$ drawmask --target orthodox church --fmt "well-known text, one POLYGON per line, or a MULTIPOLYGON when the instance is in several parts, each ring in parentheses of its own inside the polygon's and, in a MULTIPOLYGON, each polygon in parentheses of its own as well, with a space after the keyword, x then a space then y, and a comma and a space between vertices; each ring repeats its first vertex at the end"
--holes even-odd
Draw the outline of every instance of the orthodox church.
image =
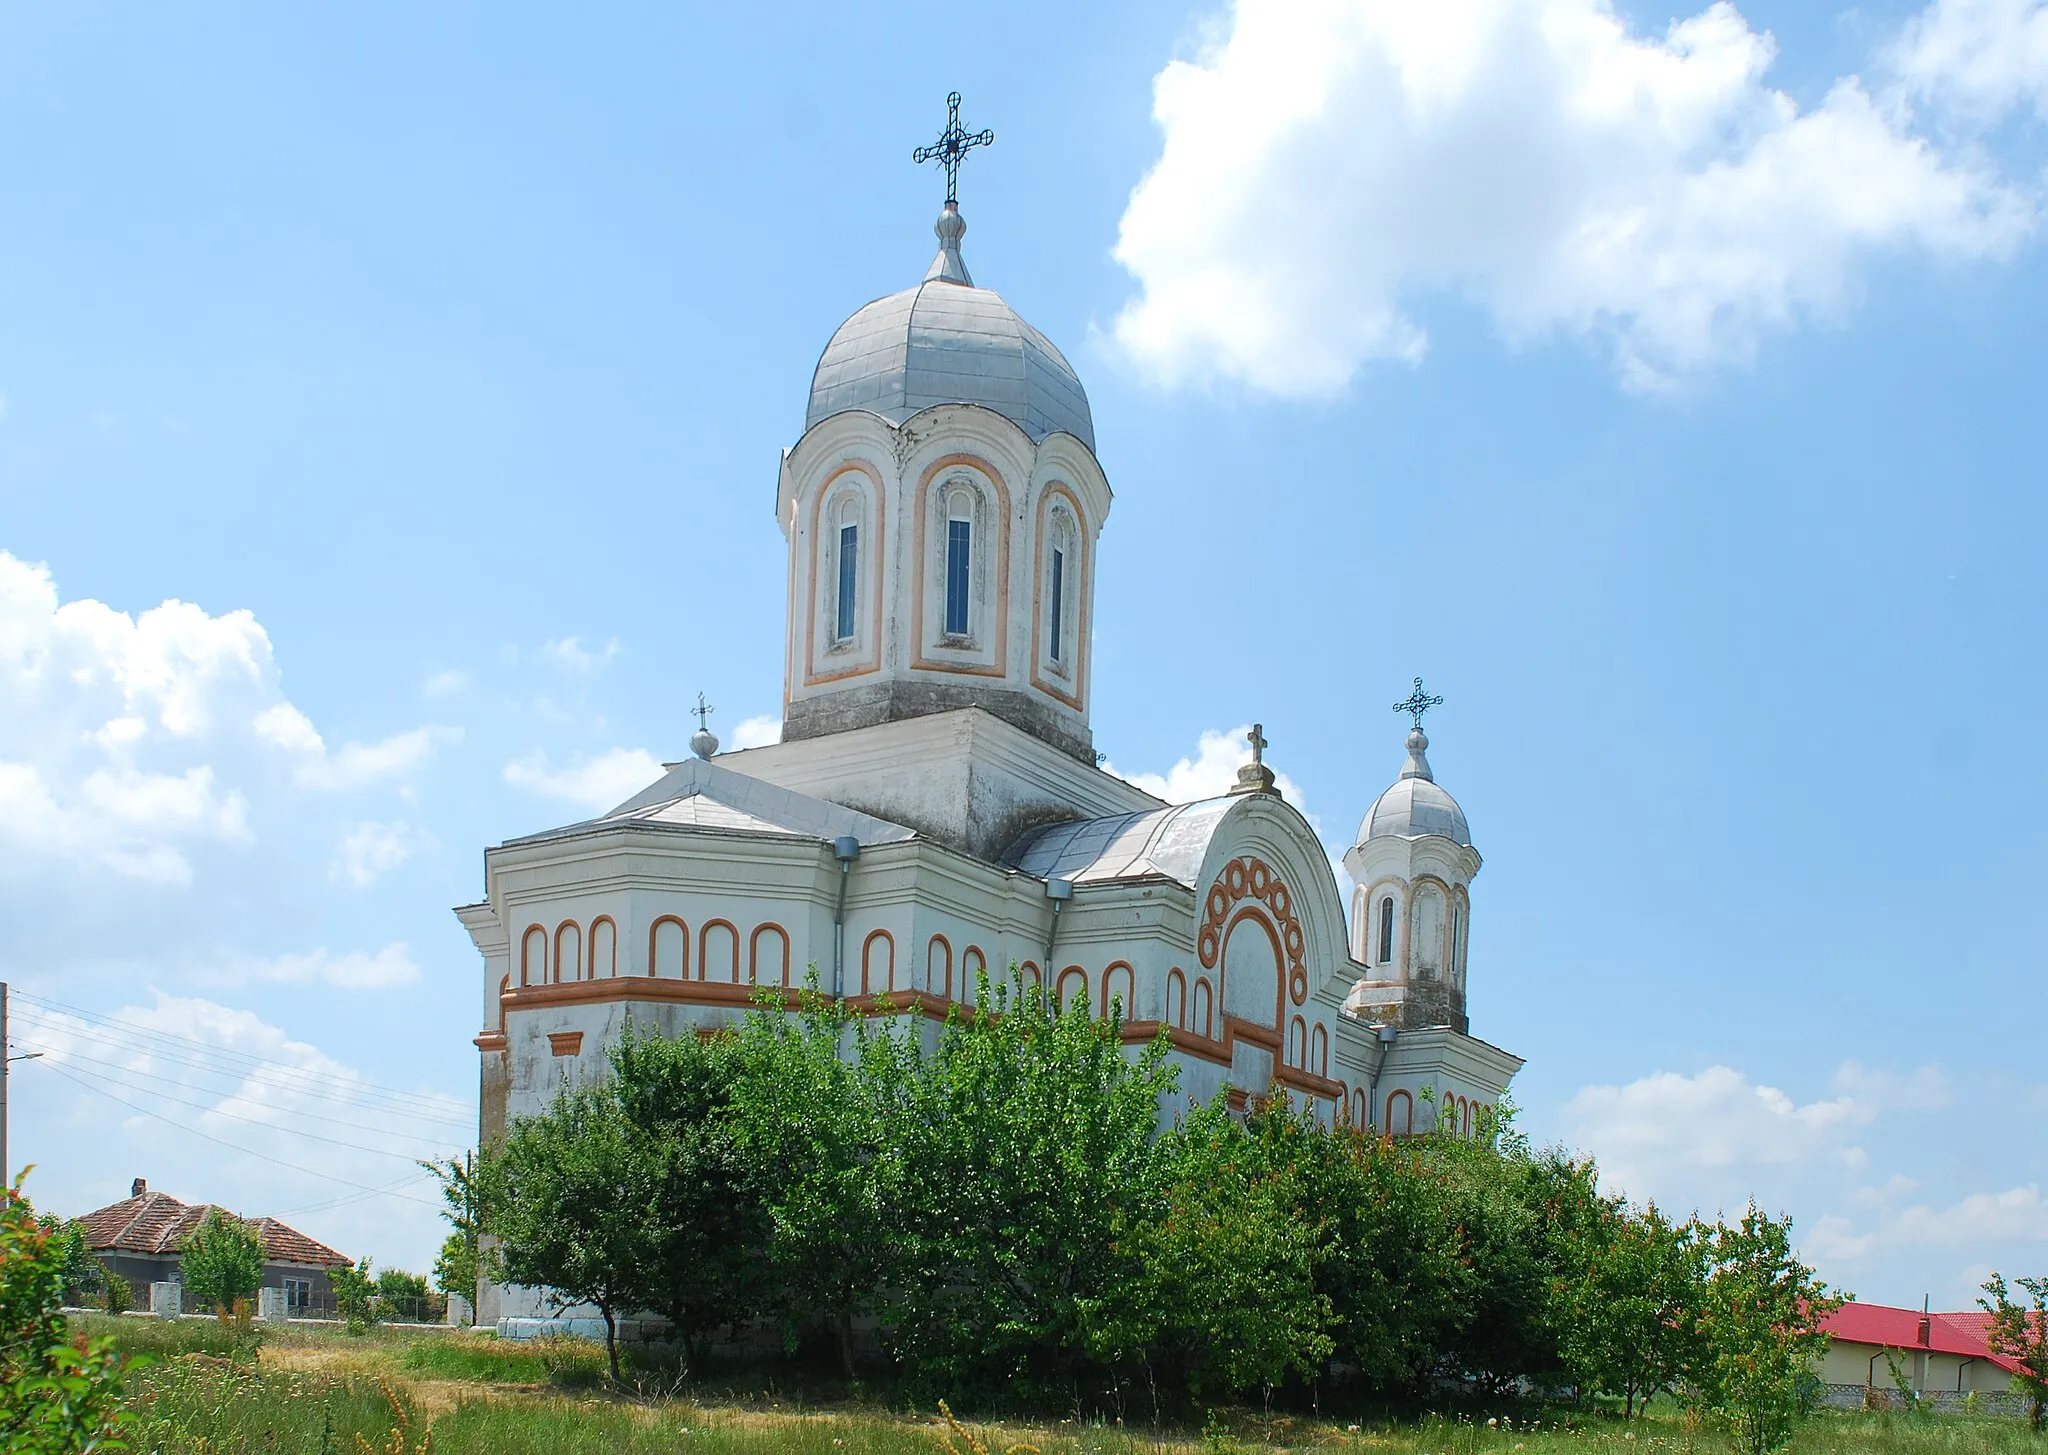
MULTIPOLYGON (((481 1136, 546 1104, 565 1074, 595 1073, 629 1017, 670 1034, 732 1022, 763 986, 795 998, 813 966, 823 990, 866 1012, 886 1001, 936 1028, 988 978, 1019 978, 1120 1020, 1133 1053, 1165 1030, 1183 1098, 1243 1100, 1280 1090, 1325 1117, 1400 1137, 1442 1125, 1465 1132, 1523 1062, 1468 1032, 1469 887, 1481 864, 1459 804, 1433 778, 1418 680, 1399 778, 1371 805, 1343 862, 1354 885, 1348 907, 1317 835, 1275 788, 1260 731, 1230 793, 1172 805, 1099 768, 1090 728, 1090 641, 1098 540, 1113 507, 1082 382, 1057 348, 968 272, 952 173, 970 137, 955 113, 938 149, 950 181, 934 258, 920 283, 860 308, 833 333, 816 366, 801 436, 782 456, 773 511, 788 548, 783 729, 780 743, 728 753, 701 727, 686 758, 608 814, 488 848, 485 899, 456 911, 482 956, 481 1136)), ((527 1312, 525 1290, 484 1289, 481 1321, 527 1312)))

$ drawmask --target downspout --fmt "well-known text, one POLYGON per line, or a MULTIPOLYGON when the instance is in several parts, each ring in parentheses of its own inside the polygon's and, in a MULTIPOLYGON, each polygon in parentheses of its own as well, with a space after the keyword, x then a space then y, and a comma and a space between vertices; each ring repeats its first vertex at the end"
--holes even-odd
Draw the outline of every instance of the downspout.
POLYGON ((1052 905, 1044 958, 1043 984, 1049 1003, 1055 986, 1054 951, 1063 904, 1073 898, 1074 886, 1070 880, 1049 877, 1046 882, 1045 895, 1052 905))
POLYGON ((832 848, 841 870, 835 913, 832 993, 835 999, 844 999, 845 922, 846 899, 851 867, 861 854, 858 840, 852 836, 839 836, 833 841, 832 848))
MULTIPOLYGON (((1369 1077, 1368 1086, 1367 1129, 1381 1122, 1377 1090, 1384 1064, 1398 1035, 1397 1027, 1390 1025, 1380 1025, 1374 1028, 1381 1048, 1379 1057, 1369 1077)), ((1381 1124, 1382 1136, 1390 1135, 1390 1129, 1381 1124)))

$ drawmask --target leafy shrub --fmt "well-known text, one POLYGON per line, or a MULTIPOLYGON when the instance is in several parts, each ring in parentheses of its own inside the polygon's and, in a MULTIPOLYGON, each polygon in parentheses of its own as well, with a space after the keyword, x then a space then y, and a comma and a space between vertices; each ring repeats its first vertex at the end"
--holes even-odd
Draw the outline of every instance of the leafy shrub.
POLYGON ((118 1317, 133 1307, 133 1295, 131 1282, 123 1276, 110 1271, 105 1274, 102 1292, 102 1306, 108 1315, 118 1317))
POLYGON ((121 1406, 121 1361, 105 1339, 74 1345, 62 1313, 69 1248, 61 1230, 39 1220, 20 1190, 21 1178, 0 1197, 0 1331, 0 1447, 15 1455, 57 1455, 99 1447, 113 1441, 127 1417, 121 1406))
POLYGON ((198 1227, 186 1238, 180 1254, 184 1289, 195 1305, 210 1305, 224 1322, 233 1317, 235 1301, 252 1297, 261 1284, 263 1256, 257 1227, 211 1207, 198 1227))

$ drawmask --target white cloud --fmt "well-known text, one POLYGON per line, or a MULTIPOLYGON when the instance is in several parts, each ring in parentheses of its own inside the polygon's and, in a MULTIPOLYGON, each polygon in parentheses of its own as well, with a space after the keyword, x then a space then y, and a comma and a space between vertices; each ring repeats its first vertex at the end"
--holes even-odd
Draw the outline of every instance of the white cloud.
POLYGON ((1887 1254, 1938 1248, 1975 1252, 1995 1243, 2048 1243, 2048 1200, 2044 1200, 2038 1186, 2030 1184, 1994 1193, 1973 1193, 1941 1208, 1923 1202, 1902 1207, 1883 1215, 1875 1225, 1860 1230, 1851 1218, 1832 1214, 1817 1219, 1803 1246, 1808 1255, 1853 1266, 1866 1265, 1887 1254))
POLYGON ((204 845, 244 846, 257 838, 258 800, 277 786, 259 772, 259 745, 289 754, 298 786, 341 791, 416 767, 437 744, 455 739, 455 729, 423 727, 370 746, 351 744, 330 755, 313 723, 283 695, 269 637, 246 609, 215 615, 176 599, 131 616, 90 598, 62 602, 51 571, 0 551, 0 878, 46 874, 61 866, 77 866, 170 886, 192 882, 194 853, 204 845))
MULTIPOLYGON (((210 1000, 159 995, 153 1005, 129 1005, 89 1019, 18 997, 12 1034, 43 1058, 16 1068, 15 1156, 38 1165, 30 1187, 40 1206, 76 1215, 125 1196, 135 1174, 184 1201, 217 1201, 249 1216, 283 1214, 292 1225, 354 1256, 425 1267, 442 1235, 437 1196, 412 1159, 457 1152, 474 1137, 474 1106, 440 1094, 376 1087, 351 1066, 255 1015, 210 1000)), ((391 976, 410 963, 401 944, 372 955, 290 957, 267 963, 273 978, 300 984, 345 973, 391 976)))
MULTIPOLYGON (((1247 723, 1227 731, 1203 730, 1193 755, 1180 758, 1164 773, 1123 773, 1106 761, 1103 769, 1169 803, 1189 803, 1226 794, 1235 783, 1238 769, 1251 761, 1252 752, 1246 737, 1251 725, 1247 723)), ((1301 810, 1304 801, 1298 786, 1284 774, 1275 772, 1275 785, 1289 802, 1301 810)))
POLYGON ((733 732, 733 740, 729 746, 729 750, 741 750, 776 744, 781 741, 782 722, 779 714, 770 713, 746 718, 738 723, 733 732))
POLYGON ((1887 59, 1892 70, 1916 96, 1955 108, 1981 122, 2028 102, 2048 116, 2048 6, 2033 0, 1938 0, 1911 20, 1887 59))
POLYGON ((643 749, 615 748, 599 756, 559 769, 551 767, 545 753, 538 752, 506 764, 503 776, 507 783, 550 797, 566 800, 594 812, 609 809, 655 782, 663 772, 660 761, 643 749))
POLYGON ((384 874, 402 865, 412 854, 418 835, 404 822, 383 823, 366 821, 349 826, 338 845, 330 869, 330 878, 362 888, 368 887, 384 874))
POLYGON ((1803 1164, 1831 1155, 1838 1159, 1850 1148, 1849 1133, 1873 1119, 1880 1105, 1846 1094, 1801 1105, 1776 1087, 1753 1083, 1742 1073, 1723 1065, 1689 1076, 1665 1071, 1622 1086, 1587 1086, 1566 1107, 1574 1129, 1573 1144, 1595 1155, 1603 1170, 1603 1180, 1638 1197, 1698 1201, 1705 1211, 1742 1206, 1757 1190, 1755 1178, 1760 1168, 1803 1164))
MULTIPOLYGON (((2009 254, 2035 226, 2036 197, 2002 179, 1976 150, 1946 151, 1917 131, 1904 86, 1842 78, 1809 110, 1766 83, 1777 43, 1719 2, 1655 35, 1636 34, 1605 0, 1237 0, 1221 40, 1155 77, 1154 113, 1163 133, 1162 156, 1130 196, 1115 254, 1141 286, 1113 326, 1120 347, 1165 383, 1223 377, 1286 396, 1330 395, 1370 359, 1420 360, 1428 344, 1411 306, 1431 294, 1471 300, 1515 343, 1561 333, 1597 342, 1631 387, 1660 387, 1691 372, 1748 357, 1762 336, 1810 317, 1837 316, 1854 300, 1858 260, 1885 248, 1966 260, 2009 254)), ((1971 0, 1943 11, 2039 16, 2010 0, 1971 0)), ((2002 72, 1970 84, 1987 96, 2011 92, 2002 72)), ((1931 41, 1907 53, 1936 57, 1931 41)))
POLYGON ((266 958, 231 958, 192 973, 193 982, 216 987, 239 987, 254 984, 281 984, 316 986, 346 990, 384 991, 417 983, 422 973, 403 942, 393 942, 373 953, 358 951, 335 954, 324 948, 266 958))
POLYGON ((569 636, 544 642, 540 652, 542 659, 573 672, 588 673, 616 658, 623 650, 616 636, 594 650, 585 647, 579 637, 569 636))
POLYGON ((470 674, 457 668, 438 672, 429 677, 422 686, 422 694, 429 698, 438 698, 455 695, 468 689, 472 682, 470 674))

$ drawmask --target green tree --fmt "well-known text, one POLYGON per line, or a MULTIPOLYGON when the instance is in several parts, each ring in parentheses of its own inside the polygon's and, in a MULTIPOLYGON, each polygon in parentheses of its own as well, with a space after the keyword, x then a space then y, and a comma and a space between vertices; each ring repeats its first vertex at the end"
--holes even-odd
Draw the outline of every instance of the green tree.
POLYGON ((59 1455, 127 1449, 118 1432, 131 1417, 122 1408, 121 1362, 105 1337, 80 1346, 71 1340, 61 1312, 69 1253, 59 1232, 37 1218, 17 1179, 15 1186, 0 1191, 0 1447, 14 1455, 59 1455))
POLYGON ((1706 1284, 1707 1235, 1697 1220, 1675 1225, 1652 1204, 1638 1212, 1617 1208, 1611 1217, 1580 1231, 1575 1243, 1577 1268, 1554 1282, 1563 1361, 1583 1393, 1597 1390, 1623 1397, 1627 1419, 1657 1394, 1672 1388, 1696 1365, 1700 1311, 1706 1284))
POLYGON ((343 1264, 328 1270, 329 1285, 335 1295, 337 1311, 352 1332, 358 1332, 376 1323, 380 1316, 376 1298, 377 1284, 370 1259, 366 1256, 356 1265, 343 1264))
POLYGON ((66 1303, 81 1305, 105 1289, 105 1268, 91 1251, 83 1224, 76 1220, 65 1220, 43 1213, 38 1221, 49 1235, 62 1260, 62 1285, 66 1303))
POLYGON ((772 1281, 763 1292, 765 1305, 780 1317, 789 1336, 814 1319, 832 1327, 844 1375, 854 1376, 853 1320, 876 1312, 883 1288, 896 1280, 901 1248, 895 1212, 902 1184, 890 1120, 903 1092, 910 1049, 888 1021, 872 1027, 819 994, 813 968, 796 1014, 770 1008, 751 1013, 733 1041, 737 1064, 733 1132, 764 1216, 772 1281), (841 1055, 850 1039, 854 1053, 841 1055))
POLYGON ((1193 1110, 1164 1142, 1163 1197, 1155 1209, 1139 1203, 1113 1245, 1137 1264, 1133 1275, 1113 1282, 1107 1298, 1088 1307, 1092 1348, 1112 1366, 1136 1358, 1155 1380, 1162 1367, 1198 1399, 1228 1399, 1256 1389, 1267 1395, 1291 1375, 1312 1376, 1332 1351, 1330 1299, 1316 1288, 1318 1226, 1299 1216, 1304 1197, 1292 1166, 1270 1163, 1260 1142, 1231 1116, 1220 1100, 1193 1110))
POLYGON ((210 1303, 223 1320, 233 1315, 235 1302, 252 1296, 262 1283, 263 1254, 258 1228, 215 1207, 208 1209, 199 1226, 184 1240, 181 1250, 182 1281, 188 1294, 198 1303, 210 1303))
POLYGON ((2018 1366, 2013 1380, 2027 1398, 2030 1425, 2039 1434, 2048 1422, 2048 1278, 2017 1278, 2014 1283, 2029 1296, 2027 1303, 2014 1300, 2002 1274, 1996 1273, 1982 1286, 1988 1296, 1977 1301, 1991 1317, 1987 1337, 1991 1350, 2014 1360, 2018 1366))
POLYGON ((426 1318, 429 1293, 426 1277, 399 1268, 385 1268, 377 1273, 376 1292, 379 1306, 387 1315, 402 1321, 418 1321, 426 1318))
POLYGON ((473 1234, 457 1229, 448 1233, 432 1267, 435 1286, 445 1294, 469 1300, 473 1314, 479 1275, 479 1261, 477 1245, 473 1234))
POLYGON ((1716 1226, 1710 1244, 1710 1272, 1701 1302, 1699 1359, 1692 1378, 1702 1404, 1726 1423, 1742 1455, 1763 1455, 1785 1444, 1819 1392, 1813 1366, 1825 1353, 1830 1337, 1819 1325, 1841 1302, 1797 1258, 1791 1246, 1791 1218, 1773 1219, 1751 1206, 1737 1226, 1716 1226))
POLYGON ((498 1240, 487 1256, 487 1270, 494 1279, 544 1290, 558 1309, 585 1303, 596 1307, 605 1323, 607 1355, 613 1382, 621 1380, 616 1333, 618 1316, 644 1304, 663 1234, 664 1169, 646 1155, 647 1141, 627 1119, 609 1085, 565 1086, 542 1113, 514 1120, 502 1142, 489 1150, 474 1168, 484 1229, 498 1240))
POLYGON ((1342 1357, 1357 1368, 1365 1385, 1383 1394, 1417 1389, 1438 1363, 1441 1348, 1457 1320, 1465 1272, 1456 1242, 1444 1231, 1452 1225, 1446 1181, 1427 1157, 1426 1144, 1394 1142, 1345 1128, 1325 1129, 1275 1098, 1260 1105, 1245 1120, 1265 1166, 1286 1172, 1294 1219, 1311 1233, 1314 1288, 1330 1305, 1329 1334, 1342 1357))
POLYGON ((641 1226, 630 1240, 638 1260, 629 1292, 637 1305, 666 1316, 692 1362, 700 1360, 713 1331, 755 1315, 765 1292, 764 1252, 769 1224, 735 1130, 739 1057, 732 1036, 701 1037, 691 1030, 673 1039, 645 1033, 629 1023, 611 1053, 610 1092, 616 1103, 615 1115, 628 1130, 622 1147, 637 1164, 631 1181, 641 1226))
POLYGON ((991 995, 984 975, 977 1008, 953 1011, 932 1052, 916 1061, 891 1124, 900 1171, 903 1260, 896 1299, 884 1312, 884 1330, 919 1386, 1071 1399, 1092 1360, 1088 1311, 1108 1306, 1135 1265, 1115 1247, 1118 1233, 1147 1217, 1160 1195, 1162 1159, 1155 1137, 1159 1104, 1176 1084, 1163 1034, 1134 1058, 1125 1054, 1118 1023, 1094 1019, 1082 996, 1058 1014, 1036 986, 1012 1001, 1006 992, 991 995))

